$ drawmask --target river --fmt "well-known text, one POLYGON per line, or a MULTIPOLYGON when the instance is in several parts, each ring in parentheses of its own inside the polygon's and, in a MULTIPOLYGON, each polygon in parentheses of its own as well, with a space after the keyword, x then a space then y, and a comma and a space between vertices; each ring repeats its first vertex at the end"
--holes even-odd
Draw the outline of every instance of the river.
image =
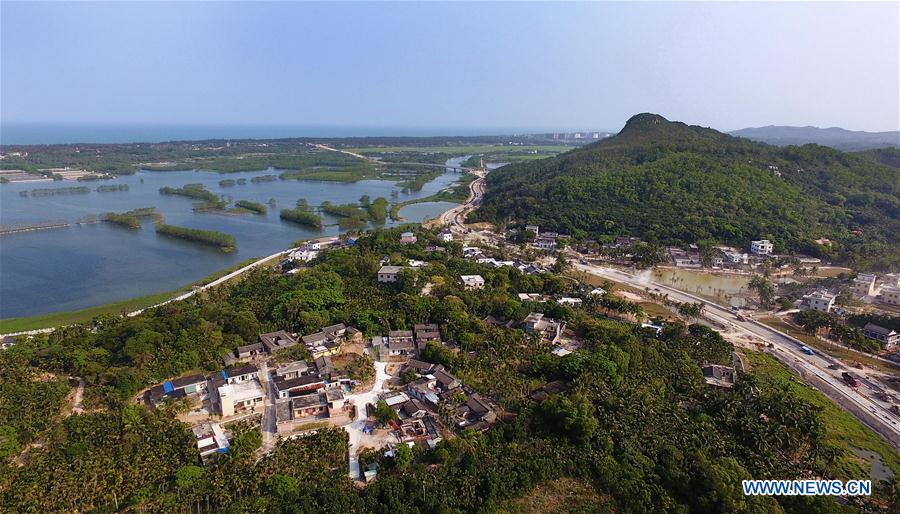
MULTIPOLYGON (((293 207, 298 199, 304 198, 313 206, 327 200, 335 204, 355 202, 363 195, 391 199, 392 190, 396 192, 396 202, 428 196, 448 187, 461 177, 458 173, 446 172, 424 185, 421 190, 405 194, 390 180, 368 180, 352 183, 282 180, 251 184, 251 177, 280 173, 274 170, 225 174, 206 171, 161 172, 143 171, 111 180, 91 182, 46 182, 0 184, 0 223, 5 225, 35 223, 48 220, 65 220, 73 224, 69 228, 34 231, 0 236, 0 318, 21 317, 79 309, 176 289, 248 258, 265 256, 286 248, 295 240, 340 233, 335 219, 325 216, 326 227, 320 232, 280 220, 278 210, 293 207), (143 207, 154 207, 165 216, 166 223, 194 228, 222 231, 234 235, 239 249, 232 253, 222 253, 213 248, 156 235, 152 222, 145 222, 142 230, 132 231, 105 223, 74 225, 76 219, 105 212, 120 212, 143 207), (230 215, 193 213, 191 198, 158 194, 162 186, 180 187, 192 183, 201 183, 213 193, 266 204, 273 198, 277 204, 265 215, 230 215), (21 197, 19 191, 84 185, 92 189, 86 194, 21 197), (98 185, 128 184, 129 191, 100 193, 95 191, 98 185), (247 184, 221 188, 219 180, 247 178, 247 184)), ((406 222, 419 222, 437 215, 448 207, 447 202, 417 203, 401 210, 406 222)), ((468 157, 464 156, 448 160, 447 165, 456 166, 468 157)))

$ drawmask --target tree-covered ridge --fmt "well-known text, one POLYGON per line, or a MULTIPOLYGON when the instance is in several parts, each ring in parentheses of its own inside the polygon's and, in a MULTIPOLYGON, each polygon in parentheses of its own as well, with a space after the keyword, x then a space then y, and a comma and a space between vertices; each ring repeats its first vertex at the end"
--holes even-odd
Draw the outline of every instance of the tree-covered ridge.
POLYGON ((776 243, 776 251, 800 252, 866 266, 888 268, 900 265, 900 170, 877 162, 869 156, 852 154, 814 145, 775 147, 737 138, 709 129, 671 122, 657 115, 641 114, 630 119, 623 130, 616 136, 552 158, 507 166, 490 173, 484 205, 474 214, 475 218, 495 221, 518 220, 582 238, 599 238, 631 234, 670 245, 713 241, 746 247, 751 239, 767 238, 776 243), (832 241, 831 246, 819 246, 814 240, 825 237, 832 241))

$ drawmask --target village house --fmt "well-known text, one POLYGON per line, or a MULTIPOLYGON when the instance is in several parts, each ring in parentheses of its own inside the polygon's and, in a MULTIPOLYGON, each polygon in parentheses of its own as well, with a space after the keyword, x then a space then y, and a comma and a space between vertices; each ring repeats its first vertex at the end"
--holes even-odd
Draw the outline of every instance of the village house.
POLYGON ((711 364, 703 366, 702 370, 704 378, 707 384, 716 389, 727 390, 733 388, 735 381, 735 372, 734 368, 720 365, 711 364))
POLYGON ((388 406, 395 409, 395 410, 399 409, 402 405, 410 400, 410 398, 406 393, 399 391, 395 392, 386 393, 382 394, 380 399, 384 401, 388 406))
POLYGON ((240 346, 234 351, 238 360, 252 360, 264 356, 265 352, 265 348, 262 343, 253 343, 248 345, 240 346))
POLYGON ((756 255, 762 256, 771 254, 774 246, 772 242, 764 239, 765 240, 760 240, 752 241, 750 246, 751 254, 756 255))
MULTIPOLYGON (((398 425, 396 430, 397 436, 403 444, 412 445, 417 442, 423 443, 433 448, 436 443, 441 440, 437 427, 433 417, 429 415, 421 418, 406 418, 398 425)), ((393 455, 393 450, 391 450, 385 455, 393 455)))
POLYGON ((414 418, 419 419, 424 417, 428 412, 423 404, 417 399, 414 398, 403 403, 400 408, 400 412, 402 413, 404 418, 414 418))
POLYGON ((546 298, 542 294, 538 293, 518 293, 517 297, 521 301, 528 301, 542 303, 546 302, 546 298))
POLYGON ((441 335, 437 324, 414 324, 414 337, 417 347, 421 350, 429 342, 441 343, 441 335))
POLYGON ((414 341, 413 331, 407 330, 390 331, 388 337, 373 338, 373 347, 378 347, 380 356, 384 359, 399 360, 406 359, 416 354, 416 345, 414 341))
POLYGON ((876 277, 874 274, 859 273, 854 279, 851 285, 851 290, 853 294, 859 297, 870 296, 874 296, 876 291, 875 287, 876 277))
POLYGON ((306 361, 295 361, 278 366, 272 374, 276 377, 283 379, 290 379, 311 374, 311 370, 310 367, 306 361))
POLYGON ((551 343, 555 343, 563 332, 565 326, 565 322, 553 320, 553 318, 545 317, 543 313, 538 313, 532 312, 526 318, 524 322, 524 329, 527 334, 536 333, 541 334, 543 340, 551 343))
POLYGON ((556 301, 561 305, 567 305, 574 306, 582 304, 582 299, 578 298, 570 297, 561 297, 556 301))
POLYGON ((834 305, 837 296, 825 290, 819 290, 806 295, 803 298, 803 305, 801 308, 804 310, 816 310, 824 312, 830 312, 834 305))
POLYGON ((295 250, 288 255, 288 260, 296 262, 309 262, 318 257, 319 253, 318 249, 298 249, 300 250, 295 250))
POLYGON ((401 244, 413 244, 417 242, 417 237, 411 232, 408 231, 401 234, 400 241, 401 244))
POLYGON ((358 330, 353 327, 348 327, 342 323, 328 326, 315 333, 302 336, 301 341, 310 352, 314 358, 338 353, 342 344, 346 342, 358 342, 362 340, 362 335, 358 330))
POLYGON ((174 379, 155 386, 150 389, 147 394, 147 398, 152 405, 156 406, 166 398, 174 398, 174 399, 204 395, 207 391, 207 379, 204 375, 196 374, 174 379))
POLYGON ((437 408, 440 402, 439 392, 436 388, 436 378, 431 375, 427 375, 407 384, 407 392, 410 396, 418 399, 424 402, 432 408, 437 408))
POLYGON ((398 266, 393 266, 385 265, 380 268, 377 274, 377 278, 378 282, 383 283, 392 283, 397 282, 400 272, 406 267, 398 266))
POLYGON ((465 289, 483 289, 485 282, 482 276, 478 275, 461 275, 461 280, 465 289))
POLYGON ((532 232, 535 236, 536 237, 540 235, 539 229, 539 225, 526 225, 525 227, 525 231, 528 232, 532 232))
POLYGON ((263 402, 264 394, 259 382, 258 368, 249 364, 235 368, 223 370, 212 378, 217 392, 219 411, 223 417, 227 417, 253 410, 263 402))
POLYGON ((293 396, 297 396, 320 390, 325 387, 325 380, 318 374, 312 374, 308 375, 303 375, 291 378, 283 378, 278 376, 274 376, 271 382, 274 395, 278 398, 287 398, 293 396))
POLYGON ((533 247, 543 250, 551 250, 557 247, 557 235, 554 233, 547 233, 538 236, 533 243, 533 247))
POLYGON ((480 248, 476 247, 463 246, 463 258, 475 258, 479 255, 483 254, 483 252, 480 248))
POLYGON ((290 334, 283 330, 274 332, 262 334, 259 335, 260 341, 267 353, 271 354, 280 349, 290 347, 297 344, 297 340, 290 334))
POLYGON ((457 424, 457 428, 473 428, 479 430, 483 430, 496 421, 497 417, 494 409, 491 404, 478 394, 474 393, 469 395, 466 401, 457 408, 456 413, 458 419, 457 424))
POLYGON ((435 365, 431 363, 426 362, 415 359, 409 359, 404 369, 408 368, 412 368, 418 375, 426 375, 432 372, 435 365))
POLYGON ((315 374, 317 374, 324 379, 329 380, 336 372, 331 356, 327 355, 317 356, 313 361, 313 363, 315 370, 315 374))
POLYGON ((724 252, 725 263, 733 265, 738 265, 743 264, 745 265, 749 263, 749 255, 745 253, 735 252, 728 251, 730 252, 724 252))
POLYGON ((881 284, 883 286, 896 287, 900 287, 900 273, 890 273, 884 275, 881 284))
POLYGON ((195 443, 201 460, 205 465, 212 455, 219 453, 227 453, 230 446, 227 436, 219 423, 205 422, 191 428, 195 438, 195 443))
POLYGON ((449 230, 444 230, 439 233, 439 239, 444 242, 449 242, 453 241, 453 235, 451 231, 449 230))
POLYGON ((900 306, 900 287, 890 286, 882 286, 880 294, 879 299, 884 303, 895 306, 900 306))
POLYGON ((900 342, 900 335, 897 331, 880 326, 870 322, 863 327, 862 333, 865 337, 876 341, 886 350, 893 350, 900 342))
POLYGON ((435 367, 434 371, 431 374, 442 391, 448 391, 461 386, 461 382, 454 376, 448 372, 441 365, 435 367))
POLYGON ((669 254, 675 266, 682 268, 699 268, 702 266, 699 253, 695 252, 688 252, 677 248, 671 247, 669 250, 669 254))
POLYGON ((529 263, 520 263, 515 267, 522 273, 528 275, 541 274, 546 272, 546 270, 536 265, 529 263))

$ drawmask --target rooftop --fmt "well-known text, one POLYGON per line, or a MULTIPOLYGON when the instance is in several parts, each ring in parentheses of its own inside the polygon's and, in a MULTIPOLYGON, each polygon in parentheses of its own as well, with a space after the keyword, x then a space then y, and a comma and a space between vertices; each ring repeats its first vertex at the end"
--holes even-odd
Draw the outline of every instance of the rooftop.
POLYGON ((235 403, 262 397, 264 396, 263 390, 255 379, 245 382, 221 385, 218 389, 220 397, 226 398, 235 403))

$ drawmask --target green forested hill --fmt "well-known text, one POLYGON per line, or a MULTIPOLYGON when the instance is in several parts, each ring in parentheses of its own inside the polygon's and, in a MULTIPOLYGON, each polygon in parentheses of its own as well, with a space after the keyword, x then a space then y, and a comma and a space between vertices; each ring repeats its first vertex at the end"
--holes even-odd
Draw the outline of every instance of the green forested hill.
POLYGON ((482 220, 530 222, 581 238, 600 238, 618 235, 636 235, 657 242, 674 244, 712 241, 746 246, 751 239, 768 238, 775 242, 776 250, 807 253, 865 266, 885 268, 900 266, 900 171, 868 157, 814 145, 775 147, 731 136, 709 129, 672 122, 652 113, 633 116, 617 136, 552 158, 507 166, 490 173, 485 204, 473 215, 482 220), (815 241, 823 236, 834 241, 831 247, 820 247, 815 241))

